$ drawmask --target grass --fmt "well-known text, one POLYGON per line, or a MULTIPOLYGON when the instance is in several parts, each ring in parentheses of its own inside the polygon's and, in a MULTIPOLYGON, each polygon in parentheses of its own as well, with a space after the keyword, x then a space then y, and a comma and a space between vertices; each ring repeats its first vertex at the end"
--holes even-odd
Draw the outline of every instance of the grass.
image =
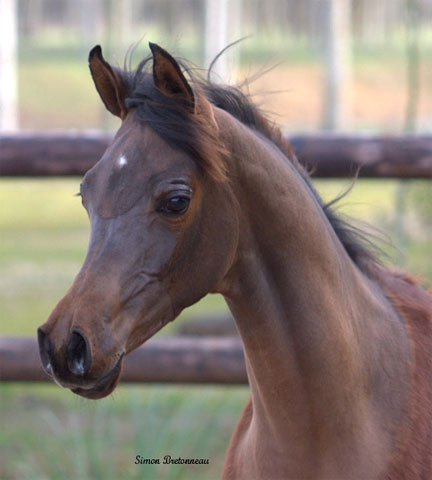
POLYGON ((25 128, 29 127, 39 129, 60 128, 76 128, 81 125, 89 127, 100 123, 102 119, 106 119, 105 113, 99 103, 100 102, 91 83, 85 57, 81 59, 59 61, 55 63, 51 60, 41 60, 37 62, 24 62, 19 65, 19 86, 20 124, 25 128), (46 95, 47 91, 51 92, 48 100, 46 95))
POLYGON ((1 400, 2 428, 0 432, 0 479, 16 480, 53 479, 57 480, 126 479, 209 479, 218 478, 226 449, 234 426, 248 397, 247 387, 192 387, 151 385, 135 387, 120 387, 110 398, 95 402, 85 401, 53 386, 35 388, 8 386, 1 386, 1 400), (135 465, 136 454, 146 458, 162 458, 165 454, 174 457, 209 459, 209 465, 135 465))

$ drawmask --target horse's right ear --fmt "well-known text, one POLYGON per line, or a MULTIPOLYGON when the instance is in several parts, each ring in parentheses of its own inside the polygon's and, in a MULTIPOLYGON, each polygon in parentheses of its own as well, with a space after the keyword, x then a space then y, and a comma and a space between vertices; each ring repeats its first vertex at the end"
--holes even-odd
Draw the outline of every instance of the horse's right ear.
POLYGON ((127 110, 124 103, 126 92, 126 87, 119 73, 108 64, 103 57, 101 48, 98 44, 90 51, 89 58, 89 65, 92 77, 98 92, 106 108, 113 114, 123 119, 126 116, 127 110))

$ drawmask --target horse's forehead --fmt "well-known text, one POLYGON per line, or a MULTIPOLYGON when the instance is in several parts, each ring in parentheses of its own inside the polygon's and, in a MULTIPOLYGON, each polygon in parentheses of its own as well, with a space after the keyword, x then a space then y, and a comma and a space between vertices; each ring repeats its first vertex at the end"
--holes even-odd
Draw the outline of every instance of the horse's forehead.
POLYGON ((180 172, 188 165, 183 155, 174 151, 164 142, 148 127, 132 126, 132 128, 121 128, 112 143, 96 166, 90 171, 86 180, 89 184, 89 193, 92 197, 92 203, 97 214, 105 218, 112 218, 123 214, 130 210, 158 178, 165 174, 180 172))

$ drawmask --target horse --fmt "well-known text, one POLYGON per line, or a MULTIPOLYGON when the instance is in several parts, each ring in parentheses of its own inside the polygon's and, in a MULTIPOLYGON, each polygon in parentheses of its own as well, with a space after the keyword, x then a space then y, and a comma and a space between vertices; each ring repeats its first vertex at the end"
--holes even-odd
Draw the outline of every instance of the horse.
POLYGON ((117 386, 124 357, 177 317, 181 311, 209 293, 222 293, 232 313, 243 344, 251 396, 233 433, 222 471, 222 479, 432 479, 432 297, 408 275, 384 267, 356 230, 321 200, 309 177, 281 133, 240 90, 207 81, 157 44, 150 43, 151 52, 134 71, 111 66, 103 57, 100 45, 93 48, 89 56, 90 75, 107 110, 122 120, 120 128, 99 162, 85 174, 79 192, 90 219, 91 231, 87 255, 70 288, 37 333, 43 368, 58 384, 85 398, 96 399, 109 395, 117 386))

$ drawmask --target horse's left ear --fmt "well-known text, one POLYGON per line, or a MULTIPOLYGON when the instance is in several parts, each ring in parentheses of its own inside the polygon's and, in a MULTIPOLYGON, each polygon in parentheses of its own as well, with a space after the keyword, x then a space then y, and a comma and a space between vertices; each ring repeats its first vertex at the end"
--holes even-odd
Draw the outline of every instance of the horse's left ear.
POLYGON ((195 102, 194 94, 192 89, 181 70, 180 66, 174 58, 166 51, 156 44, 148 42, 153 55, 153 77, 155 85, 165 96, 172 97, 185 105, 190 111, 194 112, 195 102))
POLYGON ((89 67, 97 90, 104 104, 110 113, 123 119, 126 115, 127 111, 124 101, 126 94, 126 87, 119 72, 104 60, 101 47, 97 45, 90 51, 89 58, 89 67))

